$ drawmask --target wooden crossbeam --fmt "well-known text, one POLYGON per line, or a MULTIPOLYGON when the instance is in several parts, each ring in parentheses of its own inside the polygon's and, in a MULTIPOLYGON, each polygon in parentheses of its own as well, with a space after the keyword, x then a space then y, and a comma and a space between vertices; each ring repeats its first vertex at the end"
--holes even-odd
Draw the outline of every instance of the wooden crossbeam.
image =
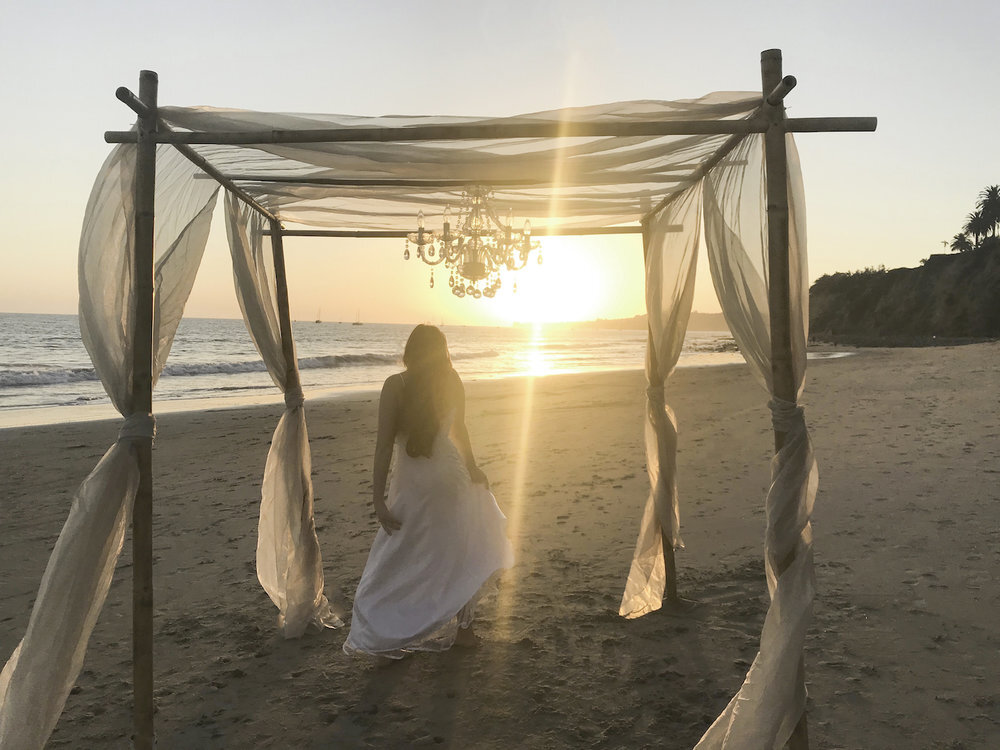
MULTIPOLYGON (((613 176, 598 176, 594 179, 561 180, 557 183, 551 178, 471 179, 436 178, 344 178, 281 174, 249 174, 241 175, 220 173, 220 177, 234 183, 243 182, 313 186, 346 187, 407 187, 437 189, 467 188, 474 185, 491 188, 571 187, 612 184, 620 184, 613 176)), ((658 174, 635 176, 634 182, 673 184, 686 181, 697 165, 688 168, 664 169, 658 174)))
MULTIPOLYGON (((760 118, 738 120, 683 120, 656 122, 517 123, 370 128, 352 128, 252 131, 226 131, 212 132, 168 131, 157 134, 157 142, 210 145, 298 144, 344 142, 411 142, 465 140, 496 140, 530 138, 605 137, 654 137, 674 135, 706 135, 764 133, 768 124, 760 118)), ((820 118, 788 118, 784 125, 787 132, 855 131, 868 132, 876 130, 877 119, 873 117, 824 117, 820 118)), ((107 143, 134 143, 137 135, 132 131, 107 131, 104 136, 107 143)))
MULTIPOLYGON (((496 140, 532 138, 598 137, 653 137, 673 135, 703 135, 764 132, 767 123, 756 119, 737 120, 676 120, 656 122, 623 122, 619 121, 576 123, 572 122, 465 124, 451 124, 430 126, 305 129, 300 130, 236 131, 203 132, 197 131, 171 131, 158 134, 159 143, 175 143, 229 145, 329 143, 334 142, 409 142, 465 140, 496 140)), ((135 142, 133 131, 107 131, 104 139, 110 143, 135 142)))
MULTIPOLYGON (((282 229, 281 234, 285 237, 330 237, 353 238, 391 238, 400 239, 412 234, 412 230, 326 230, 320 229, 292 230, 282 229)), ((622 226, 583 228, 545 228, 533 229, 531 237, 547 236, 586 236, 632 234, 641 234, 643 230, 640 224, 632 226, 622 226)), ((679 225, 667 227, 665 231, 683 231, 683 226, 679 225)), ((273 229, 262 232, 266 236, 271 236, 273 229)))

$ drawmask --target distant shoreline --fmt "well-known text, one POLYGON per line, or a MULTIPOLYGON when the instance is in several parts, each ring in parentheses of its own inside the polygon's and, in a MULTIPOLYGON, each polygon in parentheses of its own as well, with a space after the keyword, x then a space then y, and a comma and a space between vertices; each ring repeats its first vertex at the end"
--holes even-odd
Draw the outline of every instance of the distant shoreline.
MULTIPOLYGON (((647 315, 641 314, 630 318, 598 319, 587 321, 574 321, 545 323, 545 327, 568 327, 588 329, 645 330, 648 326, 647 315)), ((722 313, 701 313, 696 311, 691 313, 686 331, 715 332, 731 333, 722 313)), ((527 322, 518 322, 513 324, 516 328, 534 325, 527 322)))
POLYGON ((854 334, 836 335, 823 334, 809 339, 809 347, 816 347, 828 346, 862 348, 919 348, 949 346, 962 346, 994 342, 1000 340, 995 337, 949 337, 927 336, 897 335, 887 336, 854 334))

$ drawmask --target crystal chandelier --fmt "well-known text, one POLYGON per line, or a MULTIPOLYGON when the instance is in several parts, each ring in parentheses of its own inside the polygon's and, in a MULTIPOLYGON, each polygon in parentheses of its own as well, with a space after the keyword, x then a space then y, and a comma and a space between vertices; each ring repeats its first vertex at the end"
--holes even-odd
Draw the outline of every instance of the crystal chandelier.
MULTIPOLYGON (((444 263, 450 272, 449 286, 456 297, 493 298, 501 286, 500 270, 522 270, 527 264, 531 250, 539 248, 539 242, 532 241, 530 222, 526 219, 522 230, 513 230, 513 211, 508 209, 506 223, 499 219, 490 203, 494 191, 481 186, 474 186, 463 193, 459 219, 454 228, 451 222, 451 209, 447 206, 443 214, 443 229, 440 235, 425 228, 423 211, 418 212, 418 231, 407 235, 404 259, 410 259, 410 244, 415 245, 417 257, 431 266, 430 287, 434 287, 434 266, 444 263)), ((540 250, 536 261, 542 262, 540 250)), ((516 281, 512 289, 516 293, 516 281)))

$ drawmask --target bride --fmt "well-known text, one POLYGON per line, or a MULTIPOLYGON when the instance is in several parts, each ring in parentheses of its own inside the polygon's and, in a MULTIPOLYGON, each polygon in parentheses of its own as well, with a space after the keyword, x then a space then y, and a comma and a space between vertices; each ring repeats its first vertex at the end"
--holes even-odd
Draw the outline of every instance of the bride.
POLYGON ((373 503, 380 527, 355 595, 350 632, 343 651, 398 658, 413 650, 446 650, 456 643, 473 643, 472 622, 479 591, 494 573, 513 564, 513 552, 505 532, 506 520, 489 490, 487 477, 476 464, 465 422, 465 395, 461 379, 452 367, 444 334, 435 326, 417 325, 406 343, 403 359, 405 371, 388 377, 381 392, 373 476, 373 503), (386 501, 385 488, 395 445, 396 459, 386 501))

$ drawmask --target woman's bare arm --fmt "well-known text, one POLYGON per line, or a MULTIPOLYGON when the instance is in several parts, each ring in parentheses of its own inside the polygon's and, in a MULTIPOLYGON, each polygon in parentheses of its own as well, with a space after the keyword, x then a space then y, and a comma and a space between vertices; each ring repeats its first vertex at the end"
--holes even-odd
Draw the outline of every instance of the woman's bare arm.
POLYGON ((465 390, 460 378, 456 372, 454 382, 456 408, 453 426, 454 440, 463 458, 470 476, 473 482, 483 484, 489 487, 489 482, 485 473, 477 466, 465 420, 465 390))
POLYGON ((398 424, 399 412, 402 399, 402 382, 399 376, 393 375, 386 380, 383 386, 380 398, 378 416, 378 426, 373 467, 373 503, 376 514, 381 525, 389 536, 402 525, 388 510, 385 503, 385 493, 387 480, 398 424))

